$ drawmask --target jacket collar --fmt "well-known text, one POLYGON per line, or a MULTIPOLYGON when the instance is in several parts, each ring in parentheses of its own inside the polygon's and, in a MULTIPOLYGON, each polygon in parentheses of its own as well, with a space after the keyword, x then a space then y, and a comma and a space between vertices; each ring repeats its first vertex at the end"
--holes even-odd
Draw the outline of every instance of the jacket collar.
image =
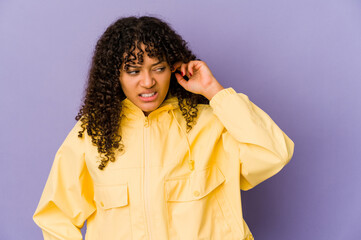
MULTIPOLYGON (((127 98, 125 98, 122 102, 122 108, 121 115, 123 115, 127 118, 132 119, 136 119, 140 117, 145 117, 145 116, 142 110, 127 98)), ((149 117, 153 117, 158 114, 164 111, 171 110, 177 108, 179 108, 178 103, 178 97, 169 95, 169 97, 165 99, 157 109, 151 112, 148 116, 149 117)))
MULTIPOLYGON (((193 171, 195 163, 192 157, 192 154, 188 137, 186 133, 181 126, 174 113, 174 109, 180 108, 179 107, 178 102, 178 98, 174 96, 169 95, 157 109, 151 112, 148 116, 150 118, 154 117, 164 111, 170 111, 173 118, 184 136, 187 143, 189 157, 188 158, 188 166, 191 171, 193 171)), ((145 117, 143 111, 127 98, 125 98, 122 102, 122 108, 121 115, 124 115, 124 117, 130 120, 137 120, 141 119, 145 117)))

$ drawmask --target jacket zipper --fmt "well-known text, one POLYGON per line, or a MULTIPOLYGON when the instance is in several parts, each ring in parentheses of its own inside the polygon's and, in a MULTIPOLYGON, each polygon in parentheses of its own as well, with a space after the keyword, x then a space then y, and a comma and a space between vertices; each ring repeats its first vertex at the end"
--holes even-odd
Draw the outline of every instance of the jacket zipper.
POLYGON ((143 193, 145 201, 144 200, 145 208, 145 213, 147 226, 149 239, 153 239, 151 237, 151 232, 149 212, 149 206, 148 195, 149 197, 148 188, 148 183, 149 185, 148 176, 149 161, 148 158, 148 141, 149 133, 148 135, 149 129, 149 120, 148 116, 145 116, 144 125, 144 177, 143 182, 144 180, 144 193, 143 193))

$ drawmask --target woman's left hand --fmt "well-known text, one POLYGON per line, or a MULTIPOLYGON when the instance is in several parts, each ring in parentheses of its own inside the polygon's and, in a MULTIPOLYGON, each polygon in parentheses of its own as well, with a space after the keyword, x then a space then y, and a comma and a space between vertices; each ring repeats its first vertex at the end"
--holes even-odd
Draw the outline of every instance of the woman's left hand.
POLYGON ((220 83, 216 80, 209 68, 205 62, 196 60, 186 63, 178 62, 174 65, 173 71, 180 70, 183 74, 175 73, 175 77, 176 77, 179 84, 186 90, 196 94, 201 94, 209 100, 211 100, 213 96, 221 90, 224 89, 220 83), (182 77, 186 75, 188 77, 188 81, 182 77))

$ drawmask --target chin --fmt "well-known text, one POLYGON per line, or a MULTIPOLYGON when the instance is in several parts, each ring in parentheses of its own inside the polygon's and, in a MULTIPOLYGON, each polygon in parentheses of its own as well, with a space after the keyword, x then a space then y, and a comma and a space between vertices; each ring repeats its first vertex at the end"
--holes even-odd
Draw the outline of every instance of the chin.
POLYGON ((160 100, 159 96, 157 97, 159 98, 154 101, 146 103, 141 101, 137 102, 139 103, 138 107, 144 112, 147 112, 148 114, 155 110, 159 108, 159 107, 165 99, 166 97, 165 94, 162 98, 162 100, 160 100))
POLYGON ((157 105, 153 107, 141 108, 143 112, 148 112, 149 113, 157 109, 160 105, 161 104, 157 104, 157 105))

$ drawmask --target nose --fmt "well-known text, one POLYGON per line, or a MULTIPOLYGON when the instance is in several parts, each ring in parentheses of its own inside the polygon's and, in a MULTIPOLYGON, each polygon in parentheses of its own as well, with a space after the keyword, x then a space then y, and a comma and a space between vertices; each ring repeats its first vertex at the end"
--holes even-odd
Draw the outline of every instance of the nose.
POLYGON ((155 81, 153 77, 149 72, 145 71, 145 73, 141 81, 141 86, 145 88, 149 88, 153 87, 153 86, 155 83, 155 81))

